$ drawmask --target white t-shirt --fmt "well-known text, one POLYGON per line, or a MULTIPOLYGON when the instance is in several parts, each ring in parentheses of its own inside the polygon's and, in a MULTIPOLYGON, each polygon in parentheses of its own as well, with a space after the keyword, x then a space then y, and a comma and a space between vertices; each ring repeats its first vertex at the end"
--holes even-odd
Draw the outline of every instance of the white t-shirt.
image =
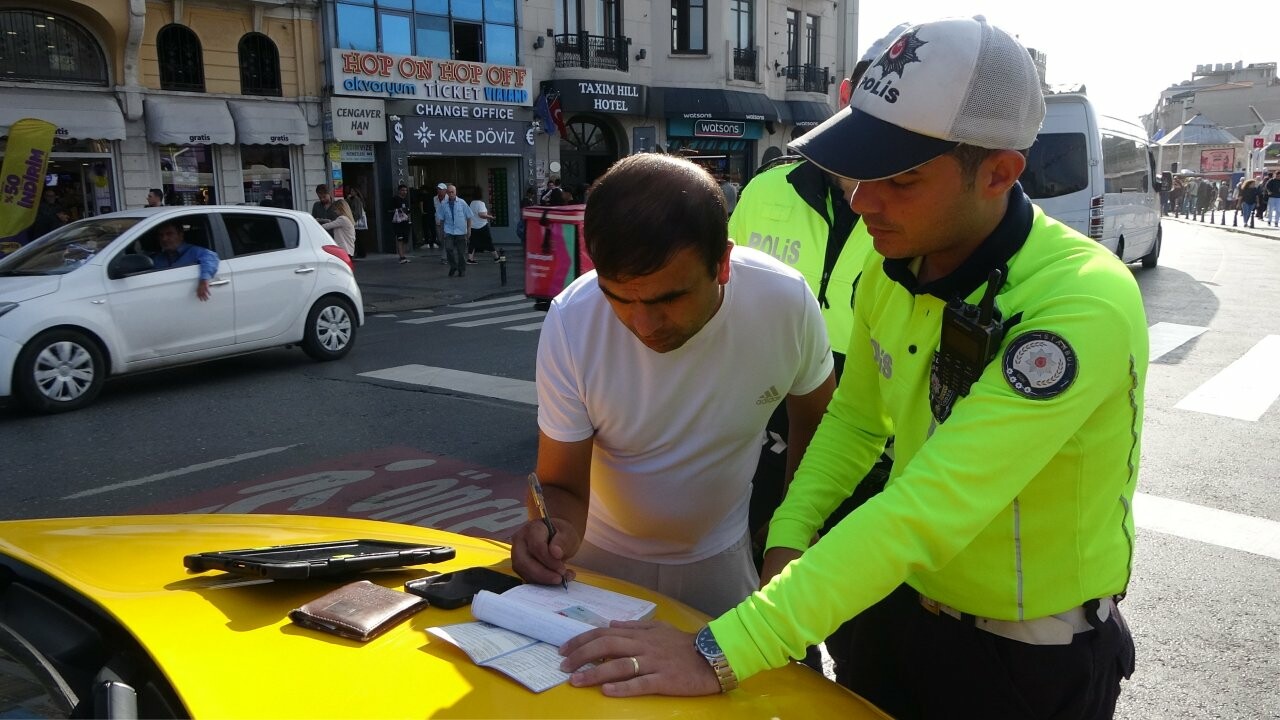
POLYGON ((660 354, 644 346, 617 318, 597 284, 594 270, 580 277, 553 300, 541 332, 536 373, 540 429, 555 441, 572 442, 594 437, 586 539, 605 550, 633 559, 672 564, 695 562, 726 550, 746 532, 751 485, 767 419, 788 394, 810 394, 832 373, 833 359, 819 307, 802 275, 759 251, 735 246, 722 305, 708 323, 680 349, 660 354))
POLYGON ((483 201, 477 199, 470 202, 470 208, 475 216, 472 222, 471 226, 473 230, 479 229, 485 227, 490 222, 486 219, 481 217, 481 213, 488 214, 487 207, 483 201))

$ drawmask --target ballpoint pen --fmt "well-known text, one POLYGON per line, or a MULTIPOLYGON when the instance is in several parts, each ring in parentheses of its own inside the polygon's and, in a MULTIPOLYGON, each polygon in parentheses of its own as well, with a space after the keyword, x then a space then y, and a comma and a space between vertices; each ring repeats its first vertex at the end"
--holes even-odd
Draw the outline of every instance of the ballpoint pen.
MULTIPOLYGON (((556 534, 556 529, 550 518, 546 506, 542 488, 536 472, 531 472, 528 476, 528 481, 535 505, 541 519, 547 528, 548 532, 547 542, 549 547, 556 534)), ((567 590, 567 580, 562 576, 561 581, 562 587, 567 590)))

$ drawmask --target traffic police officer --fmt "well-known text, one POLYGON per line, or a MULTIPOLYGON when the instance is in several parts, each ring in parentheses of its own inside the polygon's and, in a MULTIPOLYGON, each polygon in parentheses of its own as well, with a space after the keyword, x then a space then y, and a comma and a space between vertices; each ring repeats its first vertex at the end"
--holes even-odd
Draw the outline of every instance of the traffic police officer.
POLYGON ((771 526, 765 572, 772 582, 692 636, 661 623, 631 623, 584 633, 562 649, 575 686, 602 684, 606 695, 714 693, 766 668, 781 666, 851 616, 866 630, 849 686, 895 717, 1111 717, 1122 678, 1133 670, 1132 642, 1115 603, 1128 586, 1133 550, 1131 502, 1137 480, 1148 344, 1143 302, 1130 272, 1110 252, 1034 208, 1017 183, 1045 113, 1039 78, 1028 53, 1013 37, 978 18, 923 23, 903 34, 872 66, 846 109, 794 144, 813 163, 849 181, 853 208, 862 214, 879 255, 866 264, 855 294, 853 329, 844 377, 771 526), (815 529, 874 461, 888 433, 896 433, 896 463, 886 488, 809 548, 815 529))

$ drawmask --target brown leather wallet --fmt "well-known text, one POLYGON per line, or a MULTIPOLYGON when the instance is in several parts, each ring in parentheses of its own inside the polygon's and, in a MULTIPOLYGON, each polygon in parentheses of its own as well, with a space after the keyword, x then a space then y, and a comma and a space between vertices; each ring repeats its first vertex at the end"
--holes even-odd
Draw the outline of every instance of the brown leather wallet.
POLYGON ((290 611, 289 616, 292 622, 300 626, 331 633, 346 638, 366 642, 380 635, 395 625, 427 607, 428 603, 421 597, 390 589, 365 580, 348 584, 290 611))

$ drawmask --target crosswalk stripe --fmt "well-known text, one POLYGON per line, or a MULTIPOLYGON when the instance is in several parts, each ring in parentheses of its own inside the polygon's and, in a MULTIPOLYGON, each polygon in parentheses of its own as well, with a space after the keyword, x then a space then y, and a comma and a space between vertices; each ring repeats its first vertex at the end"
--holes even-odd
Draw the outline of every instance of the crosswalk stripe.
POLYGON ((543 325, 542 321, 537 322, 524 325, 512 326, 503 328, 504 330, 521 331, 531 331, 540 329, 543 325))
POLYGON ((450 327, 458 327, 469 328, 521 320, 525 320, 545 316, 545 313, 541 311, 532 311, 513 315, 450 324, 450 327))
POLYGON ((1242 356, 1176 404, 1175 408, 1251 421, 1257 421, 1280 395, 1280 373, 1275 372, 1280 363, 1280 335, 1268 335, 1242 356))
POLYGON ((494 305, 530 301, 525 295, 509 295, 490 299, 450 305, 447 307, 458 308, 469 308, 484 307, 494 305))
POLYGON ((1197 337, 1206 331, 1206 327, 1183 325, 1175 323, 1159 322, 1149 328, 1150 348, 1150 362, 1155 362, 1164 355, 1176 349, 1185 343, 1197 337))
POLYGON ((447 322, 457 319, 510 312, 514 309, 507 306, 497 306, 431 316, 398 321, 403 324, 422 324, 438 322, 447 322))
POLYGON ((1269 520, 1136 492, 1134 499, 1134 519, 1137 527, 1220 546, 1244 551, 1280 560, 1280 523, 1269 520))
POLYGON ((410 364, 362 373, 359 376, 436 388, 495 398, 537 406, 537 394, 535 382, 416 364, 410 364))

